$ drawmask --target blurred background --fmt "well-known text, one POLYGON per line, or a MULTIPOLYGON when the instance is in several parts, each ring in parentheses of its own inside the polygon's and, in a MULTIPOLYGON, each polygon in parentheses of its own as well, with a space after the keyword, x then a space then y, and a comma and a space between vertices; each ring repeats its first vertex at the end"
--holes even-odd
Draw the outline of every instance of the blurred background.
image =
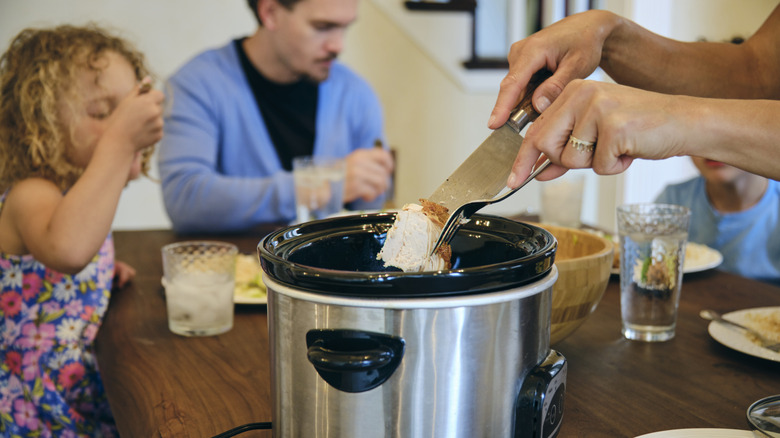
MULTIPOLYGON (((506 69, 490 64, 492 59, 504 60, 510 44, 533 30, 588 7, 611 10, 635 21, 653 31, 675 39, 722 41, 751 36, 776 5, 777 0, 485 0, 476 2, 476 11, 416 10, 411 3, 430 3, 398 0, 360 0, 359 20, 349 29, 342 60, 370 81, 384 105, 387 140, 396 153, 397 165, 394 205, 399 206, 430 194, 490 133, 486 123, 506 69), (489 61, 472 63, 476 56, 489 61)), ((244 0, 138 0, 131 2, 119 0, 0 0, 0 44, 4 51, 13 36, 26 27, 43 27, 66 23, 78 25, 94 21, 133 41, 145 54, 160 83, 196 53, 252 33, 257 25, 244 0)), ((582 170, 585 182, 582 222, 608 230, 615 230, 615 207, 623 203, 652 201, 666 184, 691 178, 696 172, 687 157, 662 161, 636 161, 626 174, 604 177, 582 170)), ((143 178, 130 184, 123 195, 114 223, 115 229, 155 229, 170 228, 158 183, 143 178)), ((508 200, 488 208, 486 212, 505 215, 539 212, 541 183, 533 182, 508 200)), ((592 79, 610 80, 598 70, 592 79)))

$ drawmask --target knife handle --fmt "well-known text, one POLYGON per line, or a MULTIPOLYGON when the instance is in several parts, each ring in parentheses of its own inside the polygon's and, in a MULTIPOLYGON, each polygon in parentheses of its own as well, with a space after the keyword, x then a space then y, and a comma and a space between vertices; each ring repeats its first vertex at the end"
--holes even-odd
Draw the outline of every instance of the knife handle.
POLYGON ((528 123, 532 122, 540 115, 534 108, 532 102, 533 93, 540 84, 553 75, 548 69, 543 69, 534 74, 527 85, 525 94, 519 103, 511 113, 506 125, 510 126, 513 130, 519 134, 525 127, 528 123))

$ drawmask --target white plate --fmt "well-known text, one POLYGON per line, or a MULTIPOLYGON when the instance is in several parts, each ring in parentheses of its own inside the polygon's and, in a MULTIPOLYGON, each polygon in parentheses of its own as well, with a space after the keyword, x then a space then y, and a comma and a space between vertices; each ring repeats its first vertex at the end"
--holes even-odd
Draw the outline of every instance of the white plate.
POLYGON ((685 273, 689 273, 698 272, 714 268, 718 266, 722 263, 723 257, 720 252, 707 246, 691 242, 686 244, 686 254, 684 262, 683 271, 685 273))
POLYGON ((267 305, 267 295, 263 297, 258 298, 241 296, 236 294, 234 297, 234 304, 255 305, 267 305))
MULTIPOLYGON (((239 281, 242 277, 252 277, 255 275, 261 276, 262 272, 259 263, 254 255, 244 254, 239 254, 236 261, 236 273, 239 281)), ((267 305, 267 294, 263 296, 259 297, 255 295, 249 296, 238 293, 240 288, 236 287, 233 300, 235 304, 250 305, 267 305)), ((163 277, 161 280, 163 287, 165 286, 165 281, 163 277)), ((245 280, 248 282, 251 280, 245 280)))
POLYGON ((745 430, 710 428, 695 428, 690 429, 680 429, 656 432, 639 436, 635 438, 758 438, 764 436, 757 433, 745 430))
MULTIPOLYGON (((686 245, 686 254, 683 266, 683 273, 685 274, 704 271, 709 269, 713 269, 721 264, 723 260, 723 256, 720 252, 705 245, 689 242, 686 245)), ((619 274, 619 268, 612 267, 611 274, 619 274)))
MULTIPOLYGON (((717 341, 725 346, 749 355, 774 361, 780 363, 780 354, 759 346, 755 343, 742 331, 736 328, 732 328, 726 325, 712 321, 708 327, 709 334, 717 341)), ((751 323, 750 315, 768 315, 773 314, 780 315, 780 307, 763 307, 736 311, 725 314, 724 318, 737 323, 750 327, 751 323)))

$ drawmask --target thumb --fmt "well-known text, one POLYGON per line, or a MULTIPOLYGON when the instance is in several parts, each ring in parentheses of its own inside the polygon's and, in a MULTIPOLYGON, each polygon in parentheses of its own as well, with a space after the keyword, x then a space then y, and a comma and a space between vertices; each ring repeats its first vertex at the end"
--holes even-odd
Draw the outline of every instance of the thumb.
POLYGON ((550 106, 560 95, 567 84, 578 77, 571 69, 561 66, 546 80, 535 90, 532 100, 535 108, 540 114, 550 106))

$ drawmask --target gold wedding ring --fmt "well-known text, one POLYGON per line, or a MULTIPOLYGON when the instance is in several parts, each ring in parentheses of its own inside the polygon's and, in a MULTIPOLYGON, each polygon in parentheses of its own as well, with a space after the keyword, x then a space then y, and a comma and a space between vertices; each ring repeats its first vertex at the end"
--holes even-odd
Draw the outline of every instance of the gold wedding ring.
POLYGON ((569 141, 572 145, 572 147, 580 152, 584 152, 588 153, 593 152, 595 143, 593 142, 581 140, 577 138, 570 134, 569 141))

